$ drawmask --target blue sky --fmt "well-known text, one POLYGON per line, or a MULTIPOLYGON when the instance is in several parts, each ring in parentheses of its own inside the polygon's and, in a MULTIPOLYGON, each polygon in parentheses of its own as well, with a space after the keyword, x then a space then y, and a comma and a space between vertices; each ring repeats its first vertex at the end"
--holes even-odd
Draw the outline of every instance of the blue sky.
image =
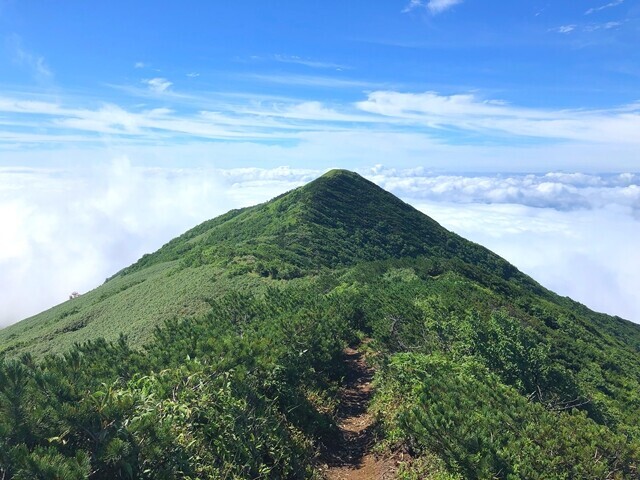
POLYGON ((139 87, 142 78, 163 76, 174 82, 175 91, 269 94, 345 102, 356 100, 361 91, 395 87, 404 91, 434 91, 446 94, 474 91, 532 108, 557 108, 610 107, 638 100, 638 3, 630 1, 605 1, 505 2, 452 1, 407 3, 403 1, 301 2, 225 2, 134 2, 70 2, 60 3, 3 1, 0 20, 7 42, 2 68, 5 86, 79 95, 91 93, 87 101, 116 100, 129 104, 135 99, 108 88, 108 84, 139 87), (16 48, 42 61, 51 78, 30 71, 28 60, 18 69, 16 48), (313 77, 323 77, 327 88, 312 85, 313 77), (428 9, 431 4, 442 4, 442 10, 428 9), (201 74, 197 79, 186 77, 190 73, 201 74), (136 64, 148 66, 136 72, 136 64), (281 83, 268 79, 282 77, 281 83))
POLYGON ((237 2, 35 2, 0 0, 0 237, 0 288, 8 294, 0 302, 0 326, 61 301, 72 290, 84 291, 196 223, 234 208, 262 201, 308 181, 331 167, 355 169, 423 210, 448 227, 491 248, 546 285, 596 308, 640 321, 640 305, 634 296, 640 285, 640 254, 632 247, 640 229, 640 0, 550 1, 406 0, 334 2, 251 1, 237 2))
POLYGON ((278 158, 303 158, 328 166, 343 162, 362 165, 379 163, 374 151, 358 159, 352 154, 375 137, 378 148, 397 147, 396 162, 404 166, 423 165, 427 157, 435 169, 455 171, 581 169, 612 171, 632 169, 638 156, 640 120, 640 4, 636 1, 491 2, 442 0, 365 2, 190 2, 68 2, 62 3, 3 1, 0 5, 0 29, 4 46, 0 60, 0 118, 5 131, 0 140, 3 164, 80 163, 105 147, 126 154, 136 150, 139 163, 176 163, 175 154, 158 155, 156 145, 194 147, 191 154, 181 156, 185 165, 215 160, 225 166, 255 165, 259 156, 264 166, 277 166, 278 158), (320 153, 316 144, 337 145, 320 153), (567 149, 581 158, 568 158, 567 149))

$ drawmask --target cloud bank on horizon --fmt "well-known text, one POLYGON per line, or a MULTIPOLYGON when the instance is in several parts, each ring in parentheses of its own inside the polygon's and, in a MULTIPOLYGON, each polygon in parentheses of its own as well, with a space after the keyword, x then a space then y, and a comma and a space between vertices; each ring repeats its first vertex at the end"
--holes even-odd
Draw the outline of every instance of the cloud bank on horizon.
POLYGON ((276 6, 255 0, 238 3, 202 2, 190 10, 175 2, 158 9, 150 2, 90 4, 73 0, 62 5, 0 2, 0 248, 0 324, 6 324, 65 299, 70 291, 92 289, 105 277, 198 222, 232 208, 261 201, 303 183, 330 167, 357 169, 459 233, 487 245, 548 286, 599 309, 640 320, 640 307, 630 292, 640 286, 638 258, 632 248, 640 224, 638 200, 640 161, 640 10, 629 0, 570 2, 499 2, 490 10, 483 3, 458 0, 412 0, 303 3, 284 0, 276 6))

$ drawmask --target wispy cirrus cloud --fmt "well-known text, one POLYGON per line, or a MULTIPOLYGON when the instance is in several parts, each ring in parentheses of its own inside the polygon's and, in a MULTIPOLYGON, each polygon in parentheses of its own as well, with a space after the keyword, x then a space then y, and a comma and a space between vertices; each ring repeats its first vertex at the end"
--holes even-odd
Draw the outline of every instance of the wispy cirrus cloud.
POLYGON ((621 5, 625 1, 623 0, 615 0, 613 1, 608 3, 597 7, 589 8, 589 9, 585 11, 585 15, 590 15, 594 13, 621 5))
MULTIPOLYGON (((609 21, 599 22, 593 22, 587 23, 578 21, 578 22, 569 24, 561 25, 557 27, 551 28, 547 31, 563 34, 568 34, 576 32, 593 33, 593 32, 610 30, 619 28, 628 21, 625 19, 614 19, 609 21)), ((590 8, 583 13, 587 16, 622 5, 625 0, 614 0, 610 2, 596 7, 590 8)))
POLYGON ((24 47, 22 39, 19 35, 13 34, 8 37, 7 41, 9 48, 13 55, 15 62, 19 65, 29 69, 37 80, 46 80, 51 78, 53 74, 44 57, 30 51, 24 47))
POLYGON ((617 28, 623 25, 623 22, 619 21, 612 21, 596 24, 589 24, 584 27, 584 31, 589 32, 594 32, 600 30, 608 30, 617 28))
POLYGON ((165 78, 159 77, 148 79, 141 81, 146 84, 150 90, 156 93, 162 93, 168 90, 173 84, 173 83, 165 78))
POLYGON ((0 149, 16 154, 37 148, 43 151, 55 144, 60 157, 69 158, 60 148, 76 149, 81 144, 108 145, 131 149, 137 145, 164 145, 163 152, 169 152, 172 142, 197 144, 214 140, 243 144, 235 147, 218 144, 208 146, 228 158, 290 158, 362 158, 375 163, 380 156, 392 154, 399 159, 414 162, 427 157, 440 166, 464 160, 485 169, 511 165, 510 170, 540 171, 541 165, 587 164, 601 170, 628 168, 637 159, 640 125, 640 103, 604 109, 572 109, 556 110, 524 107, 470 93, 443 95, 436 92, 400 92, 393 90, 374 90, 355 102, 324 102, 281 97, 264 97, 260 95, 218 96, 208 94, 185 96, 168 90, 159 95, 140 88, 144 103, 126 107, 112 103, 78 105, 63 103, 60 99, 0 97, 0 149), (277 153, 274 146, 264 149, 261 144, 279 145, 277 153))
POLYGON ((423 125, 434 129, 449 128, 471 131, 500 132, 515 136, 579 140, 585 142, 621 142, 635 144, 640 143, 640 139, 634 132, 640 131, 640 103, 609 110, 555 110, 533 109, 518 107, 494 100, 483 100, 471 94, 441 95, 435 92, 413 93, 405 93, 390 91, 377 91, 369 94, 367 99, 356 104, 363 111, 423 125))
POLYGON ((425 8, 434 15, 438 14, 447 10, 454 6, 463 2, 463 0, 411 0, 405 7, 402 11, 404 13, 409 12, 417 8, 425 8))
POLYGON ((349 68, 348 66, 341 64, 332 62, 322 61, 302 57, 295 55, 290 55, 276 54, 271 58, 276 62, 288 64, 295 64, 317 69, 334 69, 341 70, 349 68))
POLYGON ((328 132, 353 130, 355 123, 367 124, 385 120, 359 112, 341 112, 319 102, 289 101, 285 103, 234 103, 218 104, 219 109, 186 111, 182 108, 178 111, 164 107, 127 109, 115 104, 108 103, 92 109, 72 107, 49 101, 35 101, 0 97, 0 113, 20 114, 20 120, 5 121, 10 128, 0 133, 0 145, 8 142, 22 144, 48 142, 59 144, 98 140, 97 135, 108 135, 112 138, 131 143, 175 139, 214 139, 243 142, 252 141, 274 141, 300 138, 302 132, 317 130, 328 132), (47 126, 47 134, 33 134, 36 126, 47 126))
POLYGON ((550 29, 549 31, 562 34, 571 34, 569 33, 580 31, 589 33, 594 32, 601 30, 608 30, 615 29, 622 26, 625 23, 621 21, 608 21, 610 22, 596 23, 591 23, 580 26, 576 24, 572 24, 564 25, 550 29))
POLYGON ((278 84, 305 86, 314 87, 352 89, 370 89, 383 87, 385 83, 358 79, 348 78, 347 77, 341 78, 333 76, 310 75, 288 74, 246 74, 243 78, 278 84))
POLYGON ((567 34, 572 32, 576 30, 577 26, 576 24, 566 24, 568 25, 564 25, 551 29, 551 31, 552 31, 563 34, 567 34))
POLYGON ((339 104, 337 109, 318 101, 304 101, 293 103, 262 105, 257 106, 240 108, 238 113, 244 113, 260 117, 265 117, 314 122, 347 123, 370 124, 381 123, 385 123, 385 119, 381 117, 371 115, 357 111, 349 111, 339 104))
MULTIPOLYGON (((106 134, 140 140, 158 138, 168 135, 185 135, 197 138, 251 138, 265 135, 257 132, 225 127, 221 122, 213 121, 201 112, 180 115, 167 108, 155 108, 132 111, 114 104, 104 104, 94 109, 68 107, 57 103, 0 98, 0 111, 27 114, 31 121, 26 120, 15 126, 22 127, 30 125, 46 125, 50 132, 48 140, 56 143, 65 140, 65 133, 74 132, 85 132, 91 134, 106 134)), ((24 141, 28 141, 30 132, 15 131, 16 138, 23 136, 24 141)), ((41 134, 33 141, 38 142, 46 141, 41 134)))
POLYGON ((424 6, 422 0, 410 0, 408 4, 403 8, 402 13, 406 13, 411 11, 417 8, 422 7, 424 6))
POLYGON ((437 14, 449 9, 454 6, 458 4, 462 3, 463 0, 429 0, 426 6, 429 11, 434 14, 437 14))

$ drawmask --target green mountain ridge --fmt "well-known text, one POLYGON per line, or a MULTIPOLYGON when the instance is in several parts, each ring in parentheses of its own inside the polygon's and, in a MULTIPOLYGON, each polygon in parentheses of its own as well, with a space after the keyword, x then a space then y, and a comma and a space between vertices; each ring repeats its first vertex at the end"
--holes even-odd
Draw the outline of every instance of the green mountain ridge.
MULTIPOLYGON (((278 197, 262 205, 233 211, 202 224, 170 242, 154 254, 148 255, 120 273, 124 275, 159 262, 177 260, 211 263, 215 257, 227 259, 250 255, 268 259, 272 256, 283 256, 283 250, 289 254, 283 261, 301 269, 333 268, 365 261, 396 257, 432 254, 449 258, 460 256, 467 262, 470 254, 515 273, 516 269, 482 247, 475 245, 446 230, 434 221, 414 208, 355 173, 342 170, 333 170, 308 185, 278 197), (280 248, 277 253, 268 250, 269 244, 280 248)), ((288 274, 274 272, 276 277, 288 274)))
POLYGON ((0 371, 0 453, 0 476, 14 478, 318 478, 314 457, 335 431, 335 392, 340 383, 342 347, 364 336, 377 370, 372 404, 381 453, 404 451, 409 455, 397 474, 404 478, 637 478, 640 449, 640 325, 594 311, 546 289, 494 253, 447 230, 427 216, 357 174, 334 169, 313 182, 257 206, 232 211, 201 224, 119 272, 92 291, 0 331, 0 352, 6 359, 0 371))
POLYGON ((344 268, 359 262, 401 257, 426 256, 448 260, 456 259, 491 272, 499 272, 500 277, 543 293, 544 289, 495 254, 448 231, 419 211, 355 173, 343 170, 333 170, 311 183, 260 205, 232 211, 197 226, 109 278, 104 285, 84 295, 0 331, 0 351, 19 353, 28 351, 39 354, 63 352, 74 344, 100 337, 112 340, 125 333, 134 344, 142 345, 157 325, 174 316, 197 315, 207 310, 207 297, 238 287, 238 283, 261 284, 261 279, 286 280, 319 272, 323 269, 344 268), (256 274, 253 278, 237 278, 245 273, 256 274))

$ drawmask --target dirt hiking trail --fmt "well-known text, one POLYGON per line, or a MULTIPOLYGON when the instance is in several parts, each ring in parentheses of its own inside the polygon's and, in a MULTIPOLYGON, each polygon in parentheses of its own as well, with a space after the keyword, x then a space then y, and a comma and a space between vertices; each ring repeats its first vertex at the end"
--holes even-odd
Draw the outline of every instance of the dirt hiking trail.
POLYGON ((344 360, 346 367, 346 375, 345 382, 340 392, 338 412, 340 435, 328 449, 325 455, 324 462, 326 464, 325 475, 328 480, 394 479, 394 465, 392 461, 376 458, 371 451, 375 439, 373 433, 373 416, 367 412, 373 391, 372 387, 373 369, 367 365, 363 353, 353 348, 348 347, 344 351, 344 360))

